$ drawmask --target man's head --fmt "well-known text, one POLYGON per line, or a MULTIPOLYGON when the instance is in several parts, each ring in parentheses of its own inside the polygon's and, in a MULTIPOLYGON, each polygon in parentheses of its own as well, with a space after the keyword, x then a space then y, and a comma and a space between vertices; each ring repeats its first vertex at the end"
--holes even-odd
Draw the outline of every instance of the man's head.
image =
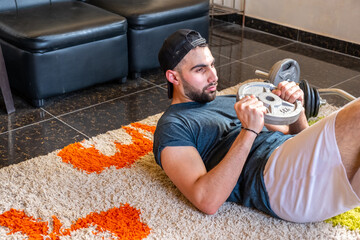
MULTIPOLYGON (((181 66, 185 61, 185 56, 187 56, 191 50, 195 49, 198 47, 205 48, 212 57, 210 51, 207 47, 206 40, 197 32, 193 30, 185 29, 180 29, 169 36, 164 42, 162 47, 159 52, 158 58, 162 69, 167 76, 167 70, 176 70, 181 78, 183 78, 181 72, 181 66)), ((168 94, 169 98, 173 98, 173 84, 168 80, 168 94)), ((191 86, 183 79, 183 86, 190 90, 191 90, 191 86)))

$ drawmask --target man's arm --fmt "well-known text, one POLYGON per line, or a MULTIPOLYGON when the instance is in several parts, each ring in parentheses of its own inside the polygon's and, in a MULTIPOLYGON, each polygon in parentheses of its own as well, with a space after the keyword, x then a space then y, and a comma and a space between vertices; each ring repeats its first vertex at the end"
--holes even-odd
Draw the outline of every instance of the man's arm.
POLYGON ((190 202, 191 202, 201 211, 207 214, 214 214, 222 204, 226 201, 236 184, 241 172, 256 135, 248 131, 241 131, 227 154, 224 158, 218 165, 208 172, 197 150, 193 147, 166 147, 161 153, 162 165, 165 172, 171 180, 190 202))
MULTIPOLYGON (((162 166, 165 172, 171 180, 184 195, 191 202, 200 210, 208 214, 214 214, 230 195, 237 182, 253 143, 257 135, 250 131, 244 130, 239 133, 228 152, 218 165, 208 172, 207 171, 202 159, 197 150, 193 147, 184 146, 176 147, 166 147, 161 153, 161 158, 162 166)), ((264 122, 264 113, 266 109, 261 102, 254 97, 246 97, 235 104, 235 110, 244 127, 251 129, 258 133, 262 129, 264 122)))

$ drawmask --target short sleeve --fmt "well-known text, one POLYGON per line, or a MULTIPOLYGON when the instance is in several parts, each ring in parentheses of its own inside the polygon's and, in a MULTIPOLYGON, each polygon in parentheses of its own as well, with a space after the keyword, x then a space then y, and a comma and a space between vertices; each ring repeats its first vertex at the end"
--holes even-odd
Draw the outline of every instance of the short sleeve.
POLYGON ((154 140, 153 151, 156 162, 162 167, 161 162, 161 153, 164 148, 168 146, 191 146, 196 147, 194 141, 195 143, 194 137, 189 128, 180 123, 169 122, 165 124, 158 125, 154 135, 154 140))

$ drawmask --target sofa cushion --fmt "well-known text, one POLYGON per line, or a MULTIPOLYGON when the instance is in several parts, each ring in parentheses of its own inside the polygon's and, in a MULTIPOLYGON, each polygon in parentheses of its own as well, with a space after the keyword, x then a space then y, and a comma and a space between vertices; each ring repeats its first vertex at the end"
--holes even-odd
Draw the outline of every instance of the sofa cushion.
POLYGON ((180 0, 176 1, 168 0, 95 0, 85 0, 86 2, 116 13, 127 18, 129 26, 134 29, 145 29, 167 24, 169 24, 208 15, 209 5, 209 0, 180 0))
POLYGON ((82 2, 74 1, 66 2, 55 2, 51 4, 38 5, 13 11, 0 12, 0 38, 9 43, 22 49, 32 52, 45 52, 89 42, 95 41, 125 34, 127 31, 127 23, 125 18, 121 16, 82 2))

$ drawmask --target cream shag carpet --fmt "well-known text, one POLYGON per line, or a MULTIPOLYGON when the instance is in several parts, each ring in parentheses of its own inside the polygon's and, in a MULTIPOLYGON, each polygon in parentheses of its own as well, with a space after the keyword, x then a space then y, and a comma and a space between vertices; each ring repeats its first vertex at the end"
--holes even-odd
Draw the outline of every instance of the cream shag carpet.
MULTIPOLYGON (((174 186, 154 160, 150 145, 142 150, 144 139, 151 142, 153 129, 143 126, 155 126, 161 114, 142 120, 140 125, 129 126, 100 135, 81 143, 82 147, 74 148, 75 153, 58 150, 44 156, 37 157, 21 163, 0 169, 0 239, 72 239, 183 239, 360 239, 359 230, 352 231, 342 226, 334 226, 329 223, 322 222, 307 224, 297 224, 273 218, 254 210, 231 203, 225 203, 215 215, 210 216, 202 214, 190 204, 174 186), (125 167, 115 164, 124 160, 124 158, 134 158, 135 162, 125 167), (97 168, 102 160, 108 162, 110 167, 97 168), (118 154, 119 150, 123 151, 127 148, 132 150, 124 155, 118 154), (81 164, 81 155, 85 156, 87 163, 81 164), (80 159, 80 163, 72 162, 71 158, 80 159), (67 155, 69 162, 63 162, 67 155)), ((321 108, 319 116, 326 115, 335 109, 328 105, 321 108)), ((238 86, 221 91, 221 94, 235 94, 238 86)))

